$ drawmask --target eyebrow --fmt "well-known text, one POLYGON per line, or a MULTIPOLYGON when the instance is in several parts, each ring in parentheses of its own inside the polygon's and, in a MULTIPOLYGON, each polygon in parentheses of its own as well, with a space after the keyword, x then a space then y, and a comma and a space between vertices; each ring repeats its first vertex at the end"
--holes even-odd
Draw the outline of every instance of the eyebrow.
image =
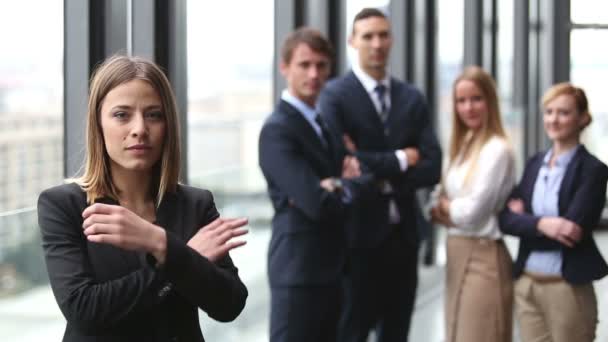
MULTIPOLYGON (((119 105, 111 108, 111 111, 120 110, 129 110, 133 108, 132 106, 126 105, 119 105)), ((162 109, 162 105, 149 105, 151 106, 144 107, 144 111, 153 110, 159 109, 158 110, 162 109)))

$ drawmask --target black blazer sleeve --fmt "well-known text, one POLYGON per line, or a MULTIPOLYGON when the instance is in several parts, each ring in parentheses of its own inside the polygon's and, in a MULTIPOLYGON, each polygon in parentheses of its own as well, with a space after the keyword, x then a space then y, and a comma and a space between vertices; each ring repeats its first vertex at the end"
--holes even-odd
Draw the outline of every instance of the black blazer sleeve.
POLYGON ((587 238, 591 236, 592 231, 596 226, 599 221, 606 199, 606 187, 608 179, 608 168, 603 163, 593 163, 589 162, 580 164, 581 169, 572 171, 578 171, 580 176, 580 183, 572 189, 573 193, 569 202, 562 216, 567 219, 576 223, 583 229, 584 234, 583 238, 587 238))
POLYGON ((525 202, 526 210, 524 213, 518 214, 511 211, 507 204, 499 214, 499 224, 501 231, 507 234, 533 239, 542 238, 537 229, 538 222, 541 218, 532 214, 531 213, 531 198, 524 198, 523 183, 532 183, 536 178, 535 170, 532 166, 537 160, 538 156, 537 156, 530 159, 527 163, 521 181, 516 186, 505 203, 507 203, 513 199, 520 199, 525 202))
MULTIPOLYGON (((202 256, 196 251, 187 246, 185 241, 171 232, 167 230, 167 255, 164 269, 167 279, 173 283, 177 292, 204 311, 213 319, 224 322, 234 320, 240 313, 245 305, 248 291, 238 276, 238 272, 229 255, 215 263, 202 256)), ((204 198, 198 201, 198 212, 203 213, 203 219, 196 227, 203 227, 220 216, 215 206, 212 195, 209 191, 204 191, 204 198)))

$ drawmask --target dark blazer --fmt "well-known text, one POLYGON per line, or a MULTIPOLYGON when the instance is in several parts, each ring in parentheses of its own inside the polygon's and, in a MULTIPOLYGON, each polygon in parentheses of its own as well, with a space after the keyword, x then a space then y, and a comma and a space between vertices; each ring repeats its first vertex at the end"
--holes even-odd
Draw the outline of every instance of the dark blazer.
MULTIPOLYGON (((413 86, 395 79, 391 79, 390 90, 391 105, 388 117, 388 135, 385 134, 384 127, 369 95, 354 73, 351 71, 344 76, 328 82, 319 99, 321 112, 339 139, 345 132, 352 138, 358 149, 356 155, 371 171, 376 178, 389 181, 394 191, 394 197, 404 226, 415 233, 417 216, 419 211, 414 192, 421 187, 432 186, 439 181, 441 170, 441 150, 432 128, 427 105, 421 93, 413 86), (417 165, 408 169, 405 173, 400 170, 395 151, 407 147, 417 147, 422 155, 417 165)), ((389 198, 377 192, 375 196, 368 197, 366 201, 361 201, 356 216, 349 225, 349 247, 375 247, 387 237, 390 232, 388 220, 388 208, 389 198)))
MULTIPOLYGON (((166 262, 162 269, 156 268, 152 257, 143 253, 123 250, 110 245, 88 242, 84 234, 82 213, 87 206, 86 195, 76 183, 70 183, 45 190, 40 196, 38 202, 38 217, 47 267, 53 292, 67 323, 63 341, 204 341, 199 325, 198 308, 202 309, 211 317, 220 321, 230 321, 236 318, 243 309, 248 294, 245 286, 238 277, 237 270, 228 256, 216 263, 211 262, 185 244, 202 226, 219 217, 210 191, 179 185, 176 192, 166 194, 157 211, 157 224, 167 230, 167 251, 166 262)), ((118 204, 110 199, 105 199, 100 202, 118 204)))
POLYGON ((521 181, 512 192, 509 199, 518 198, 525 202, 525 213, 521 214, 513 213, 507 206, 499 215, 500 228, 505 233, 520 237, 520 245, 517 259, 514 266, 514 274, 517 278, 522 272, 530 252, 534 250, 561 250, 563 258, 562 275, 569 283, 576 284, 588 283, 593 280, 599 279, 608 274, 608 267, 598 250, 592 235, 592 231, 597 225, 604 207, 608 177, 608 167, 587 151, 584 146, 580 146, 578 150, 569 164, 560 187, 558 198, 558 204, 559 216, 565 218, 578 224, 583 230, 583 239, 572 248, 567 247, 556 241, 540 235, 537 229, 537 224, 541 217, 532 215, 532 199, 534 186, 546 152, 538 153, 527 162, 521 181))
MULTIPOLYGON (((345 261, 345 243, 343 222, 347 207, 343 202, 339 194, 325 191, 319 184, 322 179, 329 177, 340 177, 344 154, 340 148, 341 144, 333 139, 330 143, 331 151, 326 149, 316 132, 297 109, 281 99, 274 112, 267 119, 261 131, 259 141, 259 163, 268 185, 268 190, 275 212, 272 222, 272 235, 269 248, 268 270, 271 286, 290 286, 324 284, 338 281, 345 261)), ((344 180, 345 186, 352 190, 355 197, 357 187, 354 182, 344 180)))

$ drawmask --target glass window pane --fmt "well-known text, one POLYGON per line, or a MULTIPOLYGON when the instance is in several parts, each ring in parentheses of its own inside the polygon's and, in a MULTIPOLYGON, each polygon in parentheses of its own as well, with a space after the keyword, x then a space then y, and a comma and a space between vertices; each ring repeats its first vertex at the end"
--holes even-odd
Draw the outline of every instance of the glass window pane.
POLYGON ((606 94, 606 88, 605 81, 608 77, 608 45, 596 43, 608 41, 608 30, 573 30, 571 34, 571 79, 574 84, 584 89, 588 97, 590 111, 594 121, 584 130, 583 141, 591 152, 601 159, 604 163, 608 163, 608 137, 606 133, 608 129, 608 98, 606 94))
POLYGON ((44 189, 62 182, 63 164, 63 0, 38 1, 34 0, 4 1, 0 3, 0 46, 4 47, 0 56, 0 341, 45 340, 59 340, 64 327, 63 319, 50 290, 41 248, 35 208, 38 194, 44 189))
POLYGON ((573 23, 580 24, 590 23, 599 24, 608 24, 608 2, 605 0, 587 0, 583 1, 579 0, 575 1, 571 0, 571 19, 573 23))
POLYGON ((438 28, 437 45, 438 57, 437 74, 438 118, 437 122, 438 136, 443 150, 447 152, 452 121, 452 86, 455 79, 462 70, 463 58, 464 30, 464 0, 439 0, 437 5, 438 15, 438 28))
POLYGON ((200 314, 205 337, 208 341, 234 341, 269 340, 267 331, 270 299, 266 271, 266 259, 269 239, 272 210, 266 190, 266 183, 258 167, 258 138, 263 122, 273 109, 273 105, 274 0, 246 0, 203 1, 187 1, 188 99, 188 170, 190 184, 211 190, 217 206, 223 217, 245 216, 249 218, 249 232, 246 246, 230 253, 239 270, 239 274, 248 287, 250 296, 244 310, 236 320, 228 325, 211 320, 204 312, 200 314))
POLYGON ((228 192, 241 192, 245 190, 262 190, 266 186, 257 168, 257 136, 264 119, 272 111, 273 12, 273 0, 255 1, 231 0, 214 2, 188 1, 188 113, 189 179, 190 183, 212 189, 216 195, 228 192), (226 15, 217 15, 230 13, 231 21, 226 21, 226 15))
POLYGON ((521 109, 514 108, 513 103, 514 37, 514 4, 512 0, 500 0, 498 6, 498 51, 497 58, 498 62, 497 81, 498 94, 502 113, 503 123, 506 129, 515 152, 518 170, 522 170, 523 166, 524 148, 524 118, 521 109))

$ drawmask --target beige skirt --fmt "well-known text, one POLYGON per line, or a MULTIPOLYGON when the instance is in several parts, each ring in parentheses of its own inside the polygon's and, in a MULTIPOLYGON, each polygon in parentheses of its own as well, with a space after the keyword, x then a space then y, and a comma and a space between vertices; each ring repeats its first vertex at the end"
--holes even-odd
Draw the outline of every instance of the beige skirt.
POLYGON ((445 318, 446 326, 446 342, 510 342, 512 338, 513 285, 512 274, 512 262, 509 254, 502 240, 496 240, 455 236, 449 236, 447 242, 446 293, 445 318))

